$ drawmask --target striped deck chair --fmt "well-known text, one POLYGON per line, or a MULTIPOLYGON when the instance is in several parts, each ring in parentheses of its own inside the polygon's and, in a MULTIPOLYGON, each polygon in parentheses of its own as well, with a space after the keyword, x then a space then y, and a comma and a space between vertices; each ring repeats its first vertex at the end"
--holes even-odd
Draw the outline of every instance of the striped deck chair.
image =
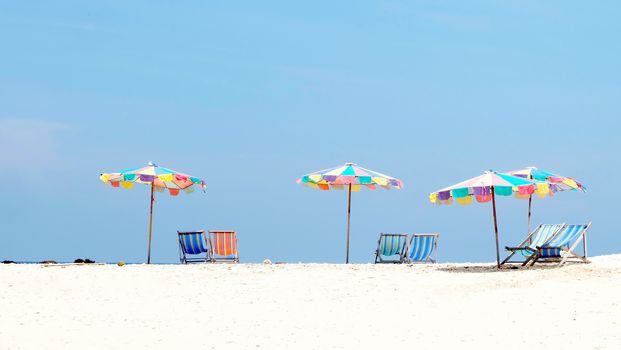
POLYGON ((509 256, 501 262, 501 266, 507 263, 521 263, 522 266, 526 265, 532 255, 537 251, 537 247, 541 246, 545 243, 560 230, 566 225, 564 224, 541 224, 534 229, 517 247, 505 247, 506 250, 510 252, 509 256), (510 259, 517 254, 524 259, 511 261, 510 259))
POLYGON ((440 235, 436 233, 431 234, 413 234, 410 240, 406 255, 408 263, 437 263, 437 243, 440 235))
POLYGON ((375 263, 405 263, 405 257, 407 238, 407 234, 391 234, 381 233, 378 241, 378 245, 376 251, 375 263), (394 257, 391 260, 390 257, 394 257))
POLYGON ((235 231, 209 231, 209 236, 213 247, 212 254, 212 262, 223 262, 238 263, 239 261, 237 236, 235 231))
POLYGON ((180 256, 180 262, 184 264, 196 262, 211 262, 211 247, 204 230, 202 231, 197 231, 185 232, 177 231, 178 233, 180 256), (192 255, 194 256, 187 256, 192 255))
POLYGON ((586 234, 592 223, 578 225, 566 225, 555 235, 542 245, 538 247, 537 253, 533 254, 531 266, 538 262, 559 262, 558 266, 560 267, 570 259, 574 261, 586 263, 590 262, 587 258, 587 249, 586 234), (584 250, 582 255, 576 254, 576 249, 581 242, 584 250))

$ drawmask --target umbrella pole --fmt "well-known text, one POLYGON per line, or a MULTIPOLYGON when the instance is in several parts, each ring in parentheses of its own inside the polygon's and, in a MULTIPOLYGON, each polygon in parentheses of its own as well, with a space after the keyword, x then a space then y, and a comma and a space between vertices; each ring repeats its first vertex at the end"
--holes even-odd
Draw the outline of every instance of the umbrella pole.
POLYGON ((497 263, 497 267, 500 268, 499 249, 498 235, 497 218, 496 212, 495 193, 494 186, 491 186, 492 201, 493 209, 494 226, 495 232, 496 247, 497 263))
MULTIPOLYGON (((532 194, 529 195, 528 208, 528 229, 527 233, 529 236, 530 237, 531 227, 531 210, 532 194)), ((529 174, 528 179, 531 180, 532 180, 532 174, 529 174)), ((532 238, 530 238, 529 239, 529 245, 532 241, 532 238)))
POLYGON ((527 235, 528 233, 530 237, 530 235, 531 229, 530 231, 531 225, 531 209, 532 195, 529 195, 528 208, 528 228, 527 235))
POLYGON ((347 237, 346 258, 346 264, 350 263, 349 262, 349 253, 350 233, 350 222, 351 202, 351 190, 352 186, 353 185, 349 184, 348 189, 348 208, 347 212, 348 216, 347 227, 347 237))
POLYGON ((151 184, 151 188, 150 207, 150 211, 149 230, 148 251, 148 252, 147 264, 150 264, 150 253, 151 249, 152 231, 152 220, 153 212, 154 192, 154 187, 152 182, 151 184))

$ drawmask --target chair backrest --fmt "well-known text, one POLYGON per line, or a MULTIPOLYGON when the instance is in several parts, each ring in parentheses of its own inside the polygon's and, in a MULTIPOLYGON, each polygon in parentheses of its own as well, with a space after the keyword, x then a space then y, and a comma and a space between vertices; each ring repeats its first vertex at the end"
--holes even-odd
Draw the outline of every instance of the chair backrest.
POLYGON ((407 234, 387 234, 381 233, 380 237, 379 248, 379 254, 383 256, 401 255, 407 239, 407 234))
POLYGON ((235 231, 209 231, 212 241, 213 249, 213 253, 218 255, 225 256, 230 256, 237 255, 237 239, 235 231))
POLYGON ((179 238, 183 251, 187 254, 198 254, 208 252, 208 250, 204 243, 205 243, 205 231, 186 232, 182 232, 178 231, 179 238))
POLYGON ((408 258, 414 261, 425 261, 429 259, 435 248, 438 234, 413 234, 411 238, 408 253, 408 258))
POLYGON ((541 246, 542 248, 555 247, 560 247, 568 245, 573 242, 581 236, 588 228, 590 224, 584 224, 580 225, 567 225, 562 228, 558 233, 547 242, 541 246))
POLYGON ((540 224, 531 236, 531 243, 527 245, 534 249, 541 246, 549 240, 555 233, 559 231, 564 224, 540 224))

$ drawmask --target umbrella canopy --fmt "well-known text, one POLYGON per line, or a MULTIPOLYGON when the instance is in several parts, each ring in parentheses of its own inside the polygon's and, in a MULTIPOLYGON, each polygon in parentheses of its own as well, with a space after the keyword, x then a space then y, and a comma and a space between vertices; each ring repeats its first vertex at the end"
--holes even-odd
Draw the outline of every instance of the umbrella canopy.
POLYGON ((150 206, 149 235, 147 263, 150 263, 150 253, 152 234, 152 220, 154 196, 154 192, 163 192, 167 190, 171 196, 177 196, 181 190, 188 194, 194 191, 194 185, 196 185, 204 191, 206 188, 205 181, 196 177, 158 166, 150 161, 146 167, 130 169, 115 173, 104 173, 100 174, 101 181, 108 185, 115 187, 132 188, 135 182, 150 185, 151 189, 150 206))
POLYGON ((540 170, 535 167, 528 167, 526 168, 507 172, 505 173, 514 176, 546 182, 550 185, 551 193, 570 190, 573 191, 579 191, 586 192, 586 188, 583 184, 572 178, 540 170))
POLYGON ((510 196, 514 194, 523 195, 532 195, 533 193, 544 194, 549 194, 550 188, 548 183, 523 178, 500 173, 493 171, 488 171, 481 175, 476 177, 442 189, 430 194, 429 198, 431 203, 436 204, 452 204, 455 200, 459 204, 466 205, 471 204, 475 198, 480 203, 492 202, 496 243, 497 262, 497 266, 500 267, 499 251, 498 246, 498 234, 495 199, 496 195, 505 196, 510 196))
MULTIPOLYGON (((528 179, 531 179, 548 183, 550 190, 548 193, 551 197, 555 192, 568 191, 577 191, 586 192, 586 187, 581 183, 572 178, 563 176, 540 170, 535 167, 525 167, 527 168, 506 172, 507 174, 528 179)), ((532 200, 532 194, 524 195, 519 195, 518 193, 517 198, 528 199, 528 232, 530 233, 531 212, 532 200)), ((536 193, 541 198, 545 197, 546 194, 542 193, 536 193)))
POLYGON ((403 181, 384 174, 361 167, 353 163, 347 163, 343 165, 315 172, 303 176, 296 182, 309 187, 324 190, 328 190, 332 189, 339 190, 348 189, 348 207, 347 214, 348 218, 347 231, 346 263, 349 263, 350 220, 351 208, 351 193, 359 191, 361 187, 365 187, 371 190, 375 190, 379 186, 385 189, 395 188, 400 190, 403 186, 403 181))
POLYGON ((163 192, 167 189, 170 195, 175 196, 182 190, 186 193, 190 193, 194 191, 193 185, 198 185, 201 189, 205 190, 206 186, 205 181, 193 176, 155 165, 149 161, 149 165, 145 167, 125 170, 118 173, 104 173, 100 175, 100 179, 106 184, 109 184, 114 187, 132 188, 134 183, 140 183, 149 185, 153 185, 156 192, 163 192))
POLYGON ((316 188, 323 190, 327 190, 331 189, 341 190, 350 185, 352 192, 356 192, 360 190, 361 186, 367 187, 368 189, 375 190, 377 185, 387 190, 391 187, 399 189, 403 187, 403 181, 378 172, 363 168, 353 163, 347 163, 344 165, 335 167, 308 174, 297 180, 297 182, 309 187, 316 188))
POLYGON ((439 190, 430 194, 429 198, 431 203, 436 204, 451 204, 456 200, 458 204, 467 205, 473 203, 473 198, 480 203, 488 202, 492 200, 492 188, 495 192, 495 195, 506 196, 510 196, 514 194, 520 195, 526 195, 535 193, 544 194, 548 194, 550 190, 549 184, 541 182, 529 180, 521 177, 513 176, 493 171, 488 171, 481 175, 448 187, 439 190))

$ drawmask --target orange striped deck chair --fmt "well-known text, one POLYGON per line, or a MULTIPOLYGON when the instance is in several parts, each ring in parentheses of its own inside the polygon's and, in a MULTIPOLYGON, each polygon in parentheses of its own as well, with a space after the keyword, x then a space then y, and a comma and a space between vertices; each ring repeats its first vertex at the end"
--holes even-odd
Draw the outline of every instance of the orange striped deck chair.
POLYGON ((221 231, 209 231, 209 234, 212 245, 212 262, 224 262, 237 263, 239 262, 238 245, 237 236, 235 231, 221 231))

